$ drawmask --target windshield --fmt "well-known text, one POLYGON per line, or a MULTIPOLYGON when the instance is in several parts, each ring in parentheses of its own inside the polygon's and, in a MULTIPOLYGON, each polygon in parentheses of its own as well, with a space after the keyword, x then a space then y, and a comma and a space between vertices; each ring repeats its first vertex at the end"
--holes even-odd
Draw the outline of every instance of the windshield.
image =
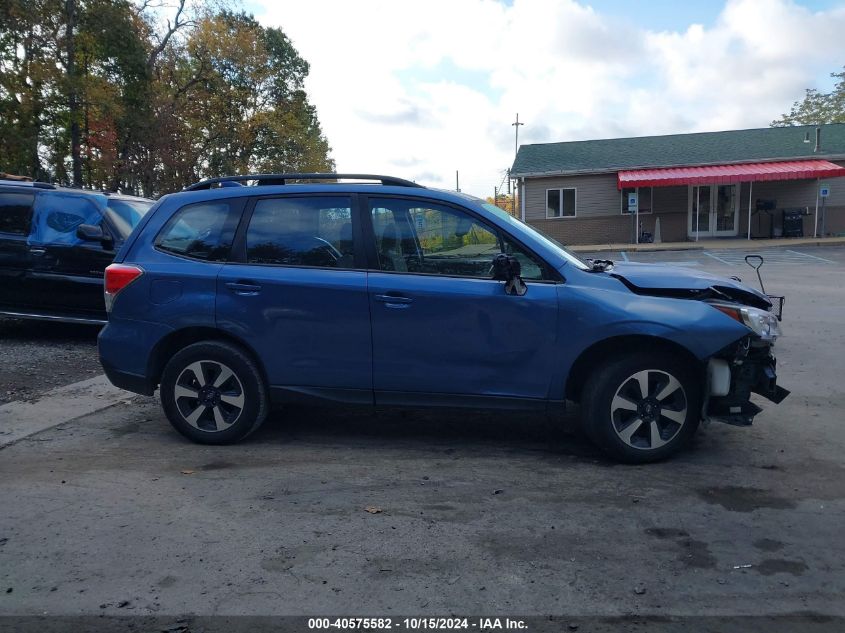
POLYGON ((122 239, 126 239, 150 208, 154 204, 153 201, 123 199, 115 198, 109 198, 107 204, 106 215, 114 227, 116 228, 122 239))
POLYGON ((567 262, 583 270, 588 270, 589 266, 579 257, 568 249, 555 239, 548 236, 538 229, 523 222, 515 218, 497 206, 486 202, 479 201, 482 206, 488 211, 494 214, 499 218, 514 226, 530 231, 535 234, 535 237, 564 256, 567 262))

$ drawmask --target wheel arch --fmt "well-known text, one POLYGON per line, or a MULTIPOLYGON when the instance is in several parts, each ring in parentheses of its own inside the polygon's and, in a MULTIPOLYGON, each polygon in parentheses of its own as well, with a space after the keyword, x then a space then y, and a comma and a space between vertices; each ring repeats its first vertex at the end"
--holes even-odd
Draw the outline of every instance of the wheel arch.
POLYGON ((269 386, 265 367, 259 356, 251 346, 241 339, 231 334, 212 327, 202 326, 192 326, 173 331, 159 341, 155 346, 148 362, 148 375, 155 387, 159 385, 165 367, 170 358, 180 350, 192 344, 207 341, 216 341, 232 344, 248 355, 258 368, 266 386, 269 386))
POLYGON ((699 369, 703 368, 703 363, 692 351, 680 344, 671 340, 657 336, 647 335, 620 335, 604 339, 595 343, 581 352, 572 365, 567 378, 565 388, 566 399, 577 402, 580 400, 582 390, 591 372, 609 359, 625 354, 634 353, 640 353, 644 350, 650 352, 665 353, 681 358, 691 366, 699 369))

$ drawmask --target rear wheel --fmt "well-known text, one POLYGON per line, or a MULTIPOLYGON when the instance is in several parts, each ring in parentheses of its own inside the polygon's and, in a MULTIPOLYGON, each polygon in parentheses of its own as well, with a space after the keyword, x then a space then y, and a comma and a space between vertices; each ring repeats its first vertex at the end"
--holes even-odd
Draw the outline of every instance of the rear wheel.
POLYGON ((217 341, 208 341, 193 344, 179 351, 168 363, 162 375, 160 391, 163 409, 171 424, 182 434, 196 442, 208 444, 227 444, 239 441, 257 429, 266 417, 268 408, 267 392, 261 373, 253 360, 239 348, 231 344, 217 341))
POLYGON ((613 361, 597 369, 587 381, 582 394, 582 422, 586 432, 593 441, 615 459, 631 463, 640 463, 660 460, 674 453, 686 444, 694 434, 700 421, 700 389, 698 377, 684 362, 670 355, 650 354, 646 355, 632 355, 613 361))

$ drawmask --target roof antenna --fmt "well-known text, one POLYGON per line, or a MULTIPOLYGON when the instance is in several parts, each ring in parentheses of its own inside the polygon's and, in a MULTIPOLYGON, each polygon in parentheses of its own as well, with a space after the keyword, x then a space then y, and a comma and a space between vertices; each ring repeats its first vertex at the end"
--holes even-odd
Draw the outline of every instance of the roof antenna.
POLYGON ((815 135, 815 144, 814 153, 818 153, 821 149, 821 128, 816 126, 815 135))

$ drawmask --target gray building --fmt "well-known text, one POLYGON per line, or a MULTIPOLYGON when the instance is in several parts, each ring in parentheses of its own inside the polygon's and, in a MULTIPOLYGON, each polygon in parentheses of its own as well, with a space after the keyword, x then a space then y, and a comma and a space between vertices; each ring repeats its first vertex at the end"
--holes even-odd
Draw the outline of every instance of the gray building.
POLYGON ((520 218, 562 242, 572 244, 590 244, 634 241, 634 225, 638 219, 641 230, 653 234, 658 217, 662 241, 741 237, 769 237, 799 234, 807 236, 845 233, 845 123, 817 126, 805 126, 524 145, 520 147, 510 174, 519 181, 520 218), (638 211, 636 219, 629 213, 630 194, 636 194, 638 211), (830 195, 823 200, 818 194, 825 184, 830 195))

